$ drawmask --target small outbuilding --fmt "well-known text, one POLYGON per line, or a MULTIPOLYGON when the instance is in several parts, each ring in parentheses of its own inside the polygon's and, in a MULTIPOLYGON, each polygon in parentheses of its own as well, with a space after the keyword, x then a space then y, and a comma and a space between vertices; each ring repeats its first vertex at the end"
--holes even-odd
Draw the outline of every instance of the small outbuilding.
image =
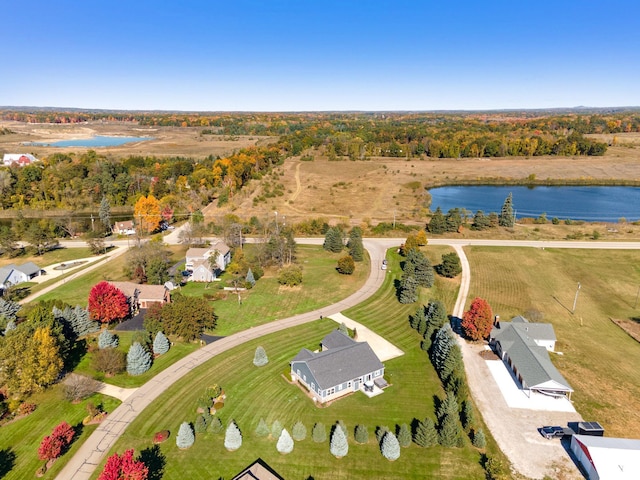
POLYGON ((640 479, 640 440, 635 439, 613 438, 597 436, 576 434, 571 437, 571 450, 583 472, 588 480, 635 480, 640 479))

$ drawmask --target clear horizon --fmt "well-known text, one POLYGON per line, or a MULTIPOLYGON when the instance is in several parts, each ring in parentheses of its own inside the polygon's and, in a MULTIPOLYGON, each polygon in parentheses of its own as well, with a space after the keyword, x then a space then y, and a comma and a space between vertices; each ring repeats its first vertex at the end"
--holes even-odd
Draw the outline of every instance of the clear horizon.
POLYGON ((640 32, 636 26, 640 4, 629 0, 614 0, 606 4, 593 0, 556 2, 541 0, 533 6, 502 0, 487 2, 461 1, 452 6, 444 2, 372 1, 365 5, 352 1, 311 2, 240 0, 234 2, 196 1, 187 2, 103 1, 78 3, 68 0, 53 3, 37 0, 5 5, 5 18, 20 28, 20 34, 6 34, 2 57, 3 74, 0 78, 0 105, 105 110, 207 112, 324 112, 471 111, 633 107, 640 104, 640 91, 635 82, 640 76, 640 32))

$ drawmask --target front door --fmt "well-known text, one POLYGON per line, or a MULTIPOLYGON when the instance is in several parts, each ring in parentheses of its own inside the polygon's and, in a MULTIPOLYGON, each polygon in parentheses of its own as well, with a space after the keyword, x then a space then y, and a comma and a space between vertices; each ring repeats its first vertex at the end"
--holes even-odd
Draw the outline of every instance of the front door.
POLYGON ((360 390, 359 389, 359 380, 357 379, 355 380, 354 381, 354 391, 360 390))

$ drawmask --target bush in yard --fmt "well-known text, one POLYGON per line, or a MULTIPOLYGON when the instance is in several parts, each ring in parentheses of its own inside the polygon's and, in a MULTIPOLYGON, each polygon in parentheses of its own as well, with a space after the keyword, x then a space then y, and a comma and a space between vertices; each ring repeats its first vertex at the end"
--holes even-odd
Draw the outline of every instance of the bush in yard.
POLYGON ((368 431, 366 426, 361 424, 357 424, 355 428, 354 433, 354 437, 356 442, 362 444, 364 444, 368 442, 368 431))
POLYGON ((163 442, 167 440, 170 436, 170 432, 167 430, 162 430, 164 431, 157 432, 154 434, 153 441, 154 444, 158 444, 163 442))
POLYGON ((55 427, 50 435, 43 438, 38 450, 38 456, 40 460, 47 461, 57 459, 70 444, 75 434, 75 430, 68 423, 63 421, 55 427))
POLYGON ((170 343, 168 339, 162 331, 158 331, 154 339, 153 344, 153 353, 157 355, 161 355, 168 352, 170 347, 170 343))
POLYGON ((351 275, 355 270, 355 264, 354 259, 349 255, 341 257, 338 261, 337 266, 337 270, 340 274, 351 275))
POLYGON ((105 329, 100 334, 98 337, 98 348, 101 349, 111 348, 115 348, 119 345, 119 340, 118 336, 112 333, 105 329))
POLYGON ((320 422, 319 422, 314 425, 314 426, 312 430, 312 439, 317 443, 321 443, 325 441, 326 441, 326 430, 324 424, 320 422))
POLYGON ((199 415, 198 415, 195 422, 194 429, 196 433, 203 433, 205 432, 207 428, 207 424, 205 419, 203 415, 201 414, 199 415))
POLYGON ((127 371, 131 376, 141 375, 150 369, 152 362, 151 354, 143 348, 141 344, 136 341, 130 348, 127 357, 127 371))
POLYGON ((331 454, 338 458, 342 458, 348 454, 348 442, 345 434, 343 430, 340 426, 336 426, 333 431, 331 438, 330 446, 330 450, 331 454))
POLYGON ((100 383, 93 379, 82 375, 74 374, 70 374, 63 381, 64 386, 63 388, 65 399, 71 402, 76 402, 90 396, 100 388, 100 383))
POLYGON ((435 267, 436 272, 440 275, 449 278, 454 278, 462 272, 462 268, 459 256, 454 252, 442 255, 442 260, 440 264, 435 267))
POLYGON ((375 432, 376 438, 379 445, 380 445, 386 433, 390 431, 388 427, 386 426, 377 426, 375 432))
POLYGON ((218 434, 222 432, 224 428, 222 422, 219 417, 213 417, 208 426, 207 430, 209 433, 218 434))
POLYGON ((391 432, 387 432, 384 436, 382 440, 381 447, 381 452, 384 457, 390 461, 394 461, 398 459, 400 455, 400 445, 398 440, 395 435, 391 432))
POLYGON ((487 301, 477 296, 472 302, 468 311, 464 312, 461 326, 466 337, 472 340, 481 340, 487 338, 489 335, 493 325, 493 313, 491 308, 487 301))
POLYGON ((242 435, 238 427, 233 420, 231 421, 226 430, 225 435, 224 445, 227 450, 232 451, 236 450, 240 448, 242 444, 242 435))
POLYGON ((480 429, 478 430, 473 432, 473 436, 472 441, 473 446, 480 449, 484 449, 486 446, 486 439, 484 434, 482 430, 480 429))
POLYGON ((346 438, 348 438, 348 432, 347 428, 345 424, 342 420, 338 420, 335 425, 334 428, 341 428, 346 438))
POLYGON ((302 283, 303 279, 303 273, 302 266, 294 264, 290 264, 292 265, 285 266, 280 269, 278 273, 278 280, 279 284, 289 286, 289 287, 296 286, 302 283))
POLYGON ((433 420, 427 417, 424 421, 418 422, 415 433, 414 438, 414 442, 418 445, 422 447, 428 447, 433 446, 438 444, 438 434, 433 420))
POLYGON ((153 332, 164 331, 163 323, 162 318, 162 310, 163 304, 155 302, 153 302, 148 307, 143 320, 143 328, 147 331, 153 333, 153 332))
POLYGON ((182 424, 180 425, 178 433, 176 437, 176 444, 178 448, 182 449, 186 449, 190 447, 194 444, 195 440, 195 436, 192 428, 190 424, 186 422, 182 422, 182 424))
POLYGON ((123 352, 114 348, 106 348, 95 352, 93 356, 92 363, 93 368, 97 371, 105 373, 109 377, 122 372, 125 370, 126 362, 126 354, 123 352))
POLYGON ((283 429, 278 440, 276 445, 277 451, 283 454, 287 454, 292 452, 294 447, 294 443, 293 439, 287 430, 283 429))
POLYGON ((294 424, 294 425, 292 429, 292 435, 295 441, 301 441, 305 439, 307 434, 307 430, 304 424, 300 421, 299 421, 294 424))
POLYGON ((397 438, 398 442, 401 447, 408 447, 411 443, 412 437, 409 429, 407 425, 403 423, 400 427, 397 438))
POLYGON ((275 420, 272 425, 271 430, 271 435, 274 439, 279 437, 281 434, 283 427, 280 421, 279 420, 275 420))
POLYGON ((135 460, 133 456, 134 450, 130 449, 125 451, 121 456, 116 453, 109 457, 102 472, 97 480, 147 480, 149 473, 148 468, 141 460, 135 460))
POLYGON ((269 361, 265 350, 262 346, 258 346, 255 351, 253 363, 255 366, 260 367, 266 365, 269 361))
MULTIPOLYGON (((269 435, 270 431, 270 430, 264 418, 260 418, 260 419, 257 426, 255 430, 255 434, 259 437, 265 437, 269 435)), ((294 427, 294 431, 295 433, 295 429, 294 427)))

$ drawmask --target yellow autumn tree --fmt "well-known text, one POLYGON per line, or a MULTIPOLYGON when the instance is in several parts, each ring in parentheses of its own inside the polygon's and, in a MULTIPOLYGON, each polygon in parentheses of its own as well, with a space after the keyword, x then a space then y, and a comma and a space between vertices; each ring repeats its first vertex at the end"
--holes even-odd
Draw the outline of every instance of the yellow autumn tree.
POLYGON ((140 234, 147 235, 158 228, 162 219, 159 201, 151 194, 147 197, 143 196, 139 198, 134 207, 134 220, 138 229, 140 234))

